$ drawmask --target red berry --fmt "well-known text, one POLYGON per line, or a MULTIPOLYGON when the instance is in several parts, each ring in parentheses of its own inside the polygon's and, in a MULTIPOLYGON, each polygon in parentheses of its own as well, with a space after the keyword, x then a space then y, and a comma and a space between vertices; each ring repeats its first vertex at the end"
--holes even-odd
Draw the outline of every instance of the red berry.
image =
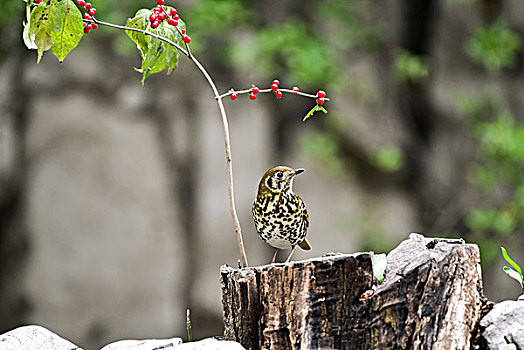
POLYGON ((39 4, 43 1, 41 0, 36 0, 34 2, 37 4, 39 4))
POLYGON ((278 85, 274 83, 271 85, 271 90, 273 91, 277 91, 278 89, 278 85))
POLYGON ((327 95, 326 94, 323 90, 319 90, 317 93, 317 97, 322 98, 323 98, 327 95))
POLYGON ((279 80, 275 79, 274 81, 273 79, 272 85, 276 85, 279 86, 279 80))
POLYGON ((92 18, 89 14, 85 13, 87 14, 84 14, 84 19, 88 20, 92 20, 92 18))
POLYGON ((157 5, 154 9, 153 11, 157 13, 159 13, 163 12, 163 10, 161 6, 159 5, 157 5))
POLYGON ((253 85, 252 86, 252 93, 256 95, 257 94, 258 94, 260 90, 259 89, 259 88, 253 85))
POLYGON ((156 14, 152 13, 154 14, 151 14, 149 18, 150 22, 153 22, 157 20, 158 19, 156 14))
POLYGON ((85 34, 88 34, 92 28, 92 26, 93 25, 89 24, 85 26, 84 31, 85 34))
POLYGON ((151 27, 154 29, 158 27, 160 25, 160 21, 156 20, 155 21, 151 23, 151 27))
POLYGON ((86 2, 83 0, 77 0, 77 5, 81 7, 82 7, 86 6, 86 2))
POLYGON ((159 5, 164 5, 165 1, 163 0, 156 0, 159 5))
POLYGON ((177 26, 178 25, 178 21, 175 20, 171 18, 170 18, 167 20, 168 24, 169 24, 173 26, 177 26))
POLYGON ((176 14, 171 17, 175 20, 179 20, 179 18, 180 18, 178 14, 176 14))
POLYGON ((253 93, 251 93, 249 97, 250 97, 251 100, 255 100, 257 98, 255 94, 253 93))
POLYGON ((177 15, 177 10, 175 9, 171 9, 170 11, 170 15, 173 16, 177 15))
POLYGON ((96 9, 95 8, 91 8, 88 12, 91 16, 94 16, 96 12, 96 9))
POLYGON ((323 97, 319 97, 318 99, 317 97, 317 101, 316 99, 318 105, 320 105, 324 104, 325 100, 323 97))
POLYGON ((238 96, 236 92, 232 92, 230 96, 231 100, 236 100, 238 96))
POLYGON ((181 32, 183 34, 187 33, 186 32, 186 29, 182 29, 181 32))
POLYGON ((167 17, 167 15, 163 12, 162 12, 158 14, 158 20, 160 20, 161 21, 166 19, 167 17))
POLYGON ((187 44, 189 44, 191 42, 191 38, 188 35, 184 34, 182 36, 182 40, 187 44))
POLYGON ((277 90, 275 93, 275 97, 279 99, 281 98, 283 94, 282 93, 282 92, 277 90))
POLYGON ((90 3, 86 3, 86 5, 85 6, 87 10, 90 10, 92 8, 92 4, 90 3))
POLYGON ((299 92, 299 88, 295 86, 296 87, 294 87, 291 89, 295 92, 299 92))
POLYGON ((98 24, 94 23, 90 24, 92 25, 92 29, 98 29, 98 24))

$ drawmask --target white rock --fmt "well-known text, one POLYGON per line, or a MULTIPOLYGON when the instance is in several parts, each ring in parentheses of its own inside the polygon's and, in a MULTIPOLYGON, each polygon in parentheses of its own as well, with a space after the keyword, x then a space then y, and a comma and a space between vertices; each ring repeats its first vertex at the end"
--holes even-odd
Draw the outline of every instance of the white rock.
POLYGON ((207 338, 202 340, 193 342, 187 343, 182 344, 175 349, 180 350, 245 350, 245 348, 240 344, 236 342, 232 341, 218 340, 214 338, 207 338))
POLYGON ((169 349, 178 348, 181 343, 182 345, 182 338, 172 338, 170 339, 158 339, 136 340, 124 340, 115 342, 105 346, 100 350, 141 350, 164 349, 169 349))
POLYGON ((505 350, 513 350, 524 349, 524 300, 520 299, 517 301, 504 301, 495 305, 491 311, 481 319, 480 324, 482 330, 481 334, 490 349, 505 350))
POLYGON ((236 342, 232 341, 224 341, 211 338, 193 342, 183 343, 180 338, 174 338, 170 339, 129 340, 125 340, 112 343, 102 348, 101 350, 174 350, 172 349, 181 350, 246 350, 243 346, 236 342))
POLYGON ((20 327, 0 335, 0 350, 25 350, 29 349, 34 350, 81 350, 81 348, 74 344, 64 339, 50 331, 40 326, 30 325, 32 326, 26 326, 20 327))

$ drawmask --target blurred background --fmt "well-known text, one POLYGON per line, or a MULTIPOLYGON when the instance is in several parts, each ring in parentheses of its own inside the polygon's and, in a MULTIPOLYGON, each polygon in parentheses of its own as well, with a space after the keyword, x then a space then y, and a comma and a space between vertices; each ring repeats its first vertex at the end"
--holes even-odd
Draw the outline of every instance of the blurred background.
MULTIPOLYGON (((308 237, 314 250, 296 253, 295 259, 322 255, 329 252, 389 251, 412 232, 441 237, 461 237, 480 246, 485 292, 490 300, 516 299, 521 288, 503 273, 499 246, 505 246, 514 259, 523 263, 524 179, 524 67, 523 63, 524 3, 520 0, 395 0, 256 1, 182 0, 172 4, 186 21, 193 51, 214 78, 221 92, 234 88, 267 87, 277 77, 283 86, 313 93, 323 88, 332 100, 324 105, 330 111, 301 122, 315 101, 287 94, 280 100, 262 93, 254 103, 245 95, 225 102, 230 124, 237 206, 251 266, 270 262, 272 251, 255 234, 250 212, 260 178, 267 169, 280 164, 308 169, 295 182, 295 190, 306 202, 312 222, 308 237)), ((35 52, 25 49, 21 37, 26 4, 18 0, 5 0, 0 3, 0 333, 23 324, 40 324, 89 350, 120 339, 184 336, 186 307, 192 310, 194 339, 222 333, 219 268, 222 263, 236 266, 239 256, 227 201, 226 172, 222 128, 215 100, 203 77, 185 57, 173 75, 155 74, 141 86, 141 75, 132 69, 141 65, 138 51, 123 32, 102 27, 86 36, 61 65, 49 51, 38 65, 35 52)), ((99 19, 122 24, 140 8, 156 6, 155 1, 93 1, 99 19)))

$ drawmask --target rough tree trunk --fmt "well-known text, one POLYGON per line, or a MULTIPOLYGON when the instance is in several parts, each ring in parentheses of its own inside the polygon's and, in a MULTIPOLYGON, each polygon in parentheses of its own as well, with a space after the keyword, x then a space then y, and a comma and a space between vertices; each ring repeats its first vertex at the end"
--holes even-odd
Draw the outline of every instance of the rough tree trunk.
POLYGON ((384 282, 377 287, 374 295, 366 299, 360 299, 361 294, 373 286, 372 253, 337 254, 309 260, 243 269, 221 268, 221 277, 226 339, 238 341, 248 349, 470 349, 473 333, 479 320, 483 297, 478 246, 455 241, 425 238, 417 234, 413 234, 388 255, 384 282))

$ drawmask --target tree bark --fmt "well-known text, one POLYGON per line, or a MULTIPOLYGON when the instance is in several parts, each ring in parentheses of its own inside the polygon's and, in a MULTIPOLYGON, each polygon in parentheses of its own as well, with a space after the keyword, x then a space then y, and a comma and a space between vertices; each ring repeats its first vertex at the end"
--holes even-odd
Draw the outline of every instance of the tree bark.
POLYGON ((477 245, 465 244, 461 241, 425 238, 417 234, 412 234, 409 240, 404 241, 388 255, 384 281, 369 298, 360 298, 361 294, 373 286, 372 253, 336 254, 310 260, 242 269, 235 269, 225 266, 221 268, 225 329, 225 338, 239 342, 248 349, 470 349, 473 335, 480 317, 483 297, 479 253, 477 245))

